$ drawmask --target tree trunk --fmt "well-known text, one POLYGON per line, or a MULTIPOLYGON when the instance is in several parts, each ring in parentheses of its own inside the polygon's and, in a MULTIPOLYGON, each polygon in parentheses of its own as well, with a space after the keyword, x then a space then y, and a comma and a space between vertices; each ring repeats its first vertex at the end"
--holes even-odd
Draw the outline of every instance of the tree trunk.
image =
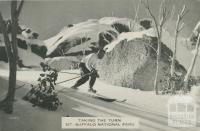
POLYGON ((13 105, 15 93, 16 81, 16 68, 17 70, 16 63, 16 59, 15 61, 12 57, 11 60, 12 60, 9 64, 9 83, 8 92, 6 97, 3 101, 4 106, 3 109, 6 113, 12 113, 13 111, 13 105))
POLYGON ((16 35, 17 37, 18 19, 17 4, 17 0, 16 2, 15 0, 11 2, 11 37, 12 41, 9 40, 7 29, 5 22, 0 13, 0 21, 3 31, 4 38, 5 44, 5 46, 7 51, 9 63, 9 85, 7 94, 6 98, 2 101, 0 103, 0 108, 1 108, 7 113, 12 113, 13 111, 13 106, 15 94, 16 85, 16 81, 17 63, 18 55, 17 46, 17 42, 16 35))
POLYGON ((158 43, 157 52, 156 67, 156 72, 154 82, 154 88, 156 95, 160 94, 158 92, 158 84, 157 84, 159 71, 160 66, 159 68, 160 63, 161 51, 161 41, 162 33, 160 33, 160 35, 158 37, 158 41, 157 45, 158 43))
MULTIPOLYGON (((159 59, 157 59, 156 64, 156 73, 154 81, 154 89, 157 96, 158 94, 158 87, 157 82, 159 70, 159 59)), ((157 56, 158 58, 158 55, 157 56)))
MULTIPOLYGON (((175 64, 176 58, 177 44, 178 35, 179 31, 180 17, 179 15, 176 23, 175 36, 174 45, 174 49, 173 54, 171 65, 171 69, 170 74, 171 74, 171 78, 175 77, 175 64)), ((173 78, 173 80, 168 82, 172 83, 169 85, 171 85, 170 89, 171 87, 172 94, 175 94, 175 82, 173 78)))
POLYGON ((184 83, 184 92, 186 93, 188 89, 190 76, 191 76, 194 66, 196 62, 196 59, 198 55, 200 42, 200 33, 198 36, 197 44, 196 42, 195 52, 189 67, 186 76, 185 74, 184 83))

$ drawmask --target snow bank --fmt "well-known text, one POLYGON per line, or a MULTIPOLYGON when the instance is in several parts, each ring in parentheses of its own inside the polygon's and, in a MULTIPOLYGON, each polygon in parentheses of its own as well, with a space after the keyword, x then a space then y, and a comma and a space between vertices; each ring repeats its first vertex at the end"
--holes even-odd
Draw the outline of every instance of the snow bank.
MULTIPOLYGON (((30 66, 34 67, 39 66, 40 62, 42 62, 45 60, 42 57, 32 51, 32 46, 35 45, 39 47, 39 46, 43 46, 44 44, 45 43, 41 40, 37 39, 32 39, 26 38, 22 35, 17 35, 18 41, 19 42, 18 45, 18 55, 20 60, 22 60, 22 63, 26 66, 30 66), (22 47, 26 47, 27 48, 22 48, 22 47), (19 46, 20 45, 22 46, 19 46)), ((4 42, 2 42, 2 45, 5 46, 4 42)), ((1 63, 1 67, 3 67, 4 69, 5 65, 4 67, 1 63)), ((29 34, 30 35, 26 37, 28 37, 32 36, 29 34)))
POLYGON ((0 69, 9 69, 9 67, 8 63, 6 63, 2 61, 0 61, 0 69))
POLYGON ((137 38, 143 38, 146 34, 146 36, 155 37, 157 36, 155 30, 152 28, 150 28, 150 29, 142 31, 134 32, 130 32, 122 33, 118 36, 117 40, 116 40, 112 42, 106 46, 104 48, 105 51, 108 52, 112 51, 114 47, 118 44, 123 40, 127 40, 127 42, 128 42, 137 38))
POLYGON ((90 39, 89 41, 85 41, 88 43, 97 42, 99 38, 99 34, 102 32, 106 32, 110 33, 107 31, 112 31, 116 33, 117 33, 117 31, 109 25, 101 24, 97 21, 93 21, 89 20, 90 21, 83 22, 76 24, 75 23, 72 27, 68 28, 65 27, 62 31, 55 36, 49 39, 44 41, 45 42, 48 49, 47 54, 48 55, 49 55, 62 43, 68 40, 68 41, 71 40, 73 41, 74 39, 81 38, 85 37, 90 39))
POLYGON ((52 67, 58 70, 74 69, 78 68, 78 64, 80 60, 78 59, 76 58, 78 57, 73 57, 69 56, 71 57, 61 57, 49 58, 45 59, 45 62, 52 67))

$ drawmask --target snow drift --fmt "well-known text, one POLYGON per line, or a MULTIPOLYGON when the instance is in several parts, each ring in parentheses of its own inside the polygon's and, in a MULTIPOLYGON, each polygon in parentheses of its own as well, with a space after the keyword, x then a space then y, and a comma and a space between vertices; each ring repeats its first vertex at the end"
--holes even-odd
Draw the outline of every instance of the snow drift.
MULTIPOLYGON (((44 61, 44 58, 46 54, 45 50, 46 50, 45 46, 43 41, 38 39, 33 39, 32 36, 33 36, 37 33, 32 33, 30 29, 30 33, 25 33, 25 31, 22 31, 22 33, 17 35, 18 54, 19 59, 24 66, 34 67, 39 66, 39 63, 44 61)), ((2 35, 0 35, 0 38, 2 41, 0 45, 0 59, 1 63, 5 63, 2 65, 6 65, 7 62, 8 64, 8 60, 5 47, 4 40, 2 37, 2 35)), ((0 67, 4 67, 2 66, 0 66, 0 67)))
POLYGON ((77 50, 74 50, 70 48, 80 45, 78 46, 82 46, 83 47, 79 48, 79 51, 86 50, 91 50, 90 48, 91 46, 95 46, 98 47, 98 45, 97 45, 101 34, 104 35, 108 35, 114 39, 115 39, 118 33, 117 30, 116 30, 110 26, 109 25, 101 24, 96 20, 88 20, 88 21, 75 24, 71 27, 64 27, 64 29, 62 29, 60 33, 59 33, 55 36, 49 39, 44 41, 48 50, 47 52, 47 56, 62 56, 70 52, 77 52, 77 50))
POLYGON ((49 58, 45 59, 46 63, 48 63, 48 65, 52 65, 50 66, 58 70, 59 72, 59 70, 68 69, 76 69, 78 68, 78 64, 80 60, 76 57, 72 56, 67 56, 69 57, 61 57, 49 58))

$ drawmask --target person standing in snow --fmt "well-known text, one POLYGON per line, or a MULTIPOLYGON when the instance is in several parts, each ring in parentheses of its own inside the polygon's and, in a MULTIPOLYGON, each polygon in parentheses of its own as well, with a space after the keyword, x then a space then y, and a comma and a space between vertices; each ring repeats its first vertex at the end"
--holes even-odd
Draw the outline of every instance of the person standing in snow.
POLYGON ((95 83, 97 77, 99 77, 99 76, 96 69, 97 61, 98 59, 102 59, 105 53, 105 51, 100 49, 97 53, 92 53, 87 56, 83 58, 79 65, 79 67, 81 71, 81 78, 70 88, 77 89, 78 89, 78 87, 87 82, 89 79, 90 77, 89 86, 89 92, 97 93, 95 92, 97 91, 93 89, 93 87, 95 83))

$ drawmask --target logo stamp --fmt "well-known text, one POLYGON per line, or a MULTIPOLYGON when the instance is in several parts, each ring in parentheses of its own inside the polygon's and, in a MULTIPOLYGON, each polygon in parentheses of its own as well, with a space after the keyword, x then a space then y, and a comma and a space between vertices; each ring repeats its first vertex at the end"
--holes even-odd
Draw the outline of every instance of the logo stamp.
POLYGON ((197 105, 195 101, 192 97, 188 96, 172 96, 168 101, 168 126, 175 127, 194 127, 196 126, 197 116, 196 114, 197 110, 197 105))

